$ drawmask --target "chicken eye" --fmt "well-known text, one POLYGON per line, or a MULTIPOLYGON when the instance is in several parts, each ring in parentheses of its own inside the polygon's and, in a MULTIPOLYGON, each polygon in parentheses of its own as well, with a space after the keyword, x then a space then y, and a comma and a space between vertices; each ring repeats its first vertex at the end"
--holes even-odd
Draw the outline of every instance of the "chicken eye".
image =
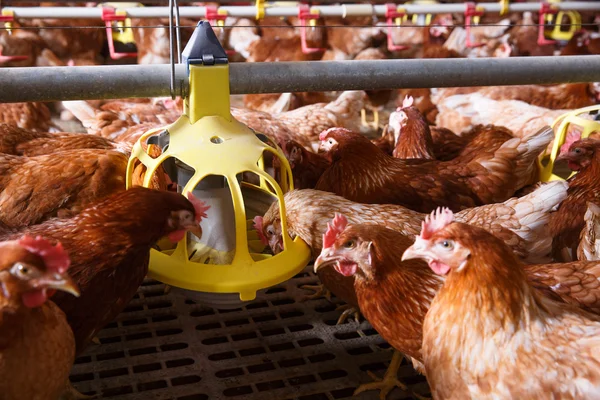
POLYGON ((274 233, 274 228, 271 226, 269 226, 266 230, 267 234, 270 236, 274 235, 275 231, 274 233))
POLYGON ((575 148, 574 151, 574 153, 579 154, 583 151, 579 148, 575 148))
POLYGON ((350 249, 354 247, 355 245, 355 241, 353 240, 349 240, 345 242, 343 246, 346 248, 350 249))
POLYGON ((28 279, 32 274, 33 270, 27 266, 21 263, 15 263, 11 270, 11 274, 19 278, 26 279, 28 279))
POLYGON ((438 243, 440 246, 447 250, 451 250, 453 247, 453 243, 452 241, 444 240, 438 243))
POLYGON ((334 143, 333 139, 329 139, 328 142, 328 144, 333 145, 334 143))

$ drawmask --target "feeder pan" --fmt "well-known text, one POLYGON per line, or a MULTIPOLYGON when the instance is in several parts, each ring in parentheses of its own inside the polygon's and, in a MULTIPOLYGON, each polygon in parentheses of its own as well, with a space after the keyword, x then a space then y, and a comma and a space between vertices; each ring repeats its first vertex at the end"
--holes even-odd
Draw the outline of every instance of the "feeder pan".
MULTIPOLYGON (((543 153, 538 160, 538 164, 540 168, 540 180, 543 182, 559 180, 564 180, 559 176, 554 174, 553 171, 555 162, 561 147, 565 142, 568 129, 573 125, 580 127, 581 131, 581 139, 587 138, 592 132, 596 131, 600 132, 600 121, 584 119, 579 115, 600 111, 600 104, 588 107, 582 108, 565 113, 556 119, 552 125, 555 134, 555 138, 553 144, 552 149, 550 154, 543 153), (543 160, 548 157, 548 161, 544 166, 543 160)), ((569 177, 575 176, 576 172, 572 172, 569 177)))
POLYGON ((222 309, 239 307, 248 301, 255 299, 257 292, 290 279, 307 265, 311 256, 310 248, 299 238, 292 240, 288 234, 283 195, 294 187, 290 166, 281 149, 264 135, 258 134, 232 117, 230 112, 229 67, 226 53, 219 43, 209 23, 201 20, 182 54, 188 70, 190 93, 184 100, 184 113, 174 124, 146 132, 134 146, 127 170, 127 187, 131 187, 133 167, 137 160, 147 167, 143 185, 148 187, 155 172, 160 166, 177 185, 180 193, 192 192, 195 196, 211 206, 202 222, 203 234, 200 239, 190 233, 176 245, 165 238, 157 244, 159 250, 151 250, 148 276, 170 285, 174 294, 180 294, 209 306, 222 309), (264 253, 265 246, 261 243, 251 221, 257 215, 263 215, 273 201, 279 201, 283 235, 284 251, 274 256, 264 253), (266 155, 279 159, 279 183, 265 170, 266 155), (149 144, 159 145, 163 152, 156 158, 150 157, 145 150, 149 144), (251 183, 245 178, 250 174, 256 179, 251 183))

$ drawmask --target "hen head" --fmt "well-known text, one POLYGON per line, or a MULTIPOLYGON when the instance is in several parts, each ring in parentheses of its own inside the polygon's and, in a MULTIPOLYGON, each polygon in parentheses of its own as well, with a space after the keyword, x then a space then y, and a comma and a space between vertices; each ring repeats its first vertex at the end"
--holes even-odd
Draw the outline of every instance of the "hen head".
POLYGON ((568 151, 561 154, 557 157, 557 161, 563 160, 567 162, 570 169, 574 171, 578 171, 590 165, 593 160, 598 147, 600 147, 600 141, 587 138, 589 139, 576 140, 569 146, 568 151))
POLYGON ((171 211, 169 216, 167 219, 167 230, 169 240, 175 243, 184 238, 186 232, 189 231, 199 238, 202 238, 202 230, 200 224, 203 218, 208 218, 206 213, 211 207, 195 197, 192 192, 188 192, 187 199, 192 205, 194 210, 193 213, 188 207, 181 209, 171 211))
POLYGON ((356 275, 361 278, 373 279, 373 273, 372 263, 373 259, 373 241, 364 238, 360 231, 360 226, 348 226, 348 222, 345 216, 336 213, 334 219, 328 224, 328 228, 326 232, 323 236, 323 245, 321 253, 315 262, 314 267, 315 274, 320 269, 327 266, 333 266, 336 271, 345 276, 351 276, 356 275))
POLYGON ((70 263, 70 258, 60 243, 53 245, 45 239, 37 237, 24 236, 17 240, 0 243, 0 284, 1 294, 8 299, 14 296, 20 296, 23 305, 29 308, 39 307, 58 290, 64 291, 79 297, 79 290, 77 286, 67 273, 70 263))
POLYGON ((419 258, 424 259, 435 273, 441 275, 446 275, 452 270, 461 270, 466 265, 471 253, 469 249, 461 243, 461 237, 454 231, 447 228, 452 225, 454 218, 452 211, 447 208, 439 208, 422 221, 422 227, 420 235, 416 237, 415 243, 404 252, 402 260, 419 258))
POLYGON ((327 157, 332 160, 339 154, 341 150, 349 145, 356 145, 360 147, 364 145, 368 146, 372 144, 369 139, 362 135, 351 131, 347 129, 338 127, 330 128, 322 132, 319 136, 320 142, 319 149, 319 153, 326 153, 327 157))
POLYGON ((391 113, 389 119, 389 126, 394 134, 395 144, 397 144, 402 129, 406 127, 409 119, 407 112, 409 108, 413 107, 414 102, 414 98, 411 96, 406 96, 403 102, 402 107, 398 107, 395 112, 391 113))
POLYGON ((264 217, 258 216, 254 218, 254 226, 262 243, 269 246, 274 255, 284 251, 283 238, 278 204, 276 201, 265 214, 264 217))

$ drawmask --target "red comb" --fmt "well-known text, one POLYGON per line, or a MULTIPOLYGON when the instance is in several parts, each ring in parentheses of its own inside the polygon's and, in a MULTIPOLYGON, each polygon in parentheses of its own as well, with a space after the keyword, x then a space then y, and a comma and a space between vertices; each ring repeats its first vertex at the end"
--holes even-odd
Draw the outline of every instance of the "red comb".
POLYGON ((329 130, 329 129, 324 131, 319 134, 319 140, 322 141, 326 140, 329 130))
POLYGON ((454 218, 453 212, 449 209, 439 207, 429 215, 425 217, 425 219, 422 223, 422 228, 420 236, 423 239, 430 239, 433 234, 437 231, 443 228, 453 222, 454 218))
POLYGON ((328 224, 328 228, 326 232, 323 236, 323 248, 328 248, 332 246, 339 235, 346 228, 348 221, 346 217, 341 214, 335 213, 335 216, 332 221, 328 224))
POLYGON ((55 247, 47 240, 38 235, 36 238, 26 235, 18 240, 18 244, 30 252, 41 257, 43 260, 47 269, 48 270, 53 272, 62 273, 66 272, 70 265, 70 258, 59 241, 55 247))
POLYGON ((563 145, 560 147, 559 156, 568 152, 572 144, 581 139, 581 135, 579 132, 575 131, 570 131, 566 136, 563 145))
POLYGON ((257 231, 259 238, 264 245, 269 245, 268 240, 264 234, 263 231, 263 217, 261 216, 257 216, 253 218, 254 224, 254 229, 257 231))
POLYGON ((75 66, 75 63, 73 59, 71 59, 67 62, 67 66, 75 66))
POLYGON ((196 222, 201 222, 202 218, 207 218, 207 216, 206 212, 211 206, 198 199, 194 196, 192 192, 188 192, 187 197, 189 201, 193 204, 195 211, 196 222))
POLYGON ((412 96, 406 96, 403 101, 402 107, 403 109, 406 108, 410 107, 413 105, 414 99, 412 96))

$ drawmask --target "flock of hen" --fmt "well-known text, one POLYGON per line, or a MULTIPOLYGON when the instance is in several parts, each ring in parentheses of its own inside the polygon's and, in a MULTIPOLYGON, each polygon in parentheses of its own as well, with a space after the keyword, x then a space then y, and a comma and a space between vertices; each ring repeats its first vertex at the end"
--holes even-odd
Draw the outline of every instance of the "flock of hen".
MULTIPOLYGON (((232 107, 232 116, 278 143, 291 164, 296 189, 284 195, 289 233, 310 245, 322 286, 315 296, 332 294, 348 304, 339 321, 351 313, 364 316, 396 350, 385 378, 358 388, 357 392, 379 388, 382 399, 397 385, 396 371, 403 353, 428 380, 434 399, 504 399, 521 398, 600 399, 600 241, 600 144, 593 137, 579 141, 580 129, 570 128, 560 156, 577 175, 567 181, 539 183, 538 157, 551 147, 555 133, 547 126, 568 110, 600 103, 600 86, 594 83, 538 86, 360 91, 244 96, 244 107, 232 107), (367 110, 377 118, 367 123, 367 110)), ((0 104, 0 396, 3 400, 80 398, 67 379, 74 359, 131 300, 147 272, 150 248, 165 235, 174 244, 188 233, 201 237, 201 220, 210 216, 202 200, 172 192, 171 178, 160 167, 151 179, 151 188, 135 187, 125 192, 126 165, 133 145, 147 130, 173 122, 182 114, 182 101, 159 98, 114 101, 0 104), (86 133, 59 132, 65 120, 79 120, 86 133)), ((476 48, 466 48, 461 16, 438 15, 429 29, 410 25, 393 30, 393 42, 409 48, 391 54, 386 47, 385 28, 370 18, 322 20, 308 35, 309 45, 328 48, 324 53, 303 54, 297 19, 226 19, 226 28, 218 31, 224 47, 234 49, 237 62, 360 59, 600 54, 600 34, 585 29, 563 47, 537 45, 536 15, 526 13, 481 19, 496 24, 472 28, 473 41, 485 44, 476 48)), ((65 20, 33 20, 14 23, 27 29, 0 32, 2 55, 26 54, 27 60, 8 62, 8 66, 80 65, 103 63, 104 30, 63 28, 65 20)), ((167 29, 138 28, 134 30, 140 63, 168 62, 167 29)), ((278 203, 254 221, 261 240, 275 254, 284 250, 278 203)), ((147 168, 138 162, 133 169, 133 184, 141 185, 147 168)), ((134 26, 164 24, 164 20, 131 20, 134 26)), ((97 21, 71 20, 73 26, 97 25, 97 21)), ((156 157, 161 149, 148 144, 145 151, 156 157)), ((593 15, 584 15, 583 23, 597 21, 593 15)), ((184 42, 192 31, 184 30, 184 42)))

